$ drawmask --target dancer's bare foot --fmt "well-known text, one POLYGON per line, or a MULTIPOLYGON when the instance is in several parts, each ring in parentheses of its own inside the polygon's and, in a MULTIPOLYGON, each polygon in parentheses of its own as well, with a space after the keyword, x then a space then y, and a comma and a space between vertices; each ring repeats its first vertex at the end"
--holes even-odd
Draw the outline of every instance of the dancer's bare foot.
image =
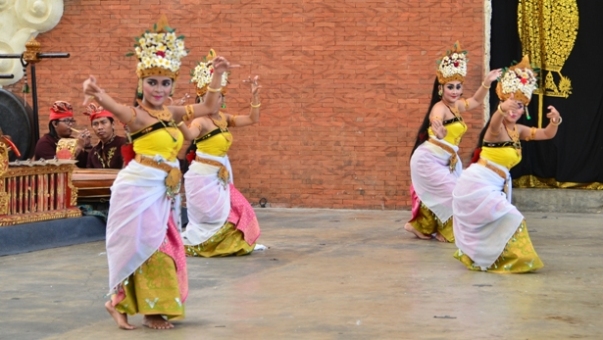
POLYGON ((154 329, 168 329, 175 328, 173 324, 167 321, 160 315, 145 315, 143 319, 143 325, 149 328, 154 329))
POLYGON ((417 238, 427 240, 431 239, 431 237, 430 235, 426 235, 416 230, 410 223, 406 223, 404 227, 405 230, 415 235, 417 238))
POLYGON ((439 242, 448 243, 448 242, 444 236, 438 232, 437 231, 434 235, 434 239, 435 237, 439 242))
POLYGON ((131 330, 136 328, 135 327, 127 322, 127 315, 125 314, 119 313, 112 304, 111 301, 107 301, 105 305, 106 309, 111 316, 112 316, 120 328, 127 330, 131 330))

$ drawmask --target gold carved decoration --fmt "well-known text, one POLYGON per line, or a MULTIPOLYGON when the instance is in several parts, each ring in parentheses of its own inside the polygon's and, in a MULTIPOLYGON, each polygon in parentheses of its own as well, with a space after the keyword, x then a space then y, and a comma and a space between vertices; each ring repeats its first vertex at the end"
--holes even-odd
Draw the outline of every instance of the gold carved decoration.
POLYGON ((39 54, 41 51, 41 44, 34 38, 32 38, 25 44, 26 48, 25 52, 23 54, 23 60, 27 62, 28 63, 37 63, 41 60, 39 58, 39 54))
POLYGON ((0 140, 0 176, 2 176, 8 169, 9 161, 8 150, 8 146, 0 140))
POLYGON ((579 19, 577 0, 519 0, 518 11, 518 28, 520 39, 522 43, 522 55, 529 55, 531 61, 534 66, 540 68, 539 87, 534 93, 538 96, 538 127, 542 127, 543 107, 543 97, 547 96, 568 98, 572 92, 571 79, 561 74, 561 70, 572 50, 578 33, 579 19))
POLYGON ((62 218, 77 217, 81 216, 81 212, 77 205, 78 189, 72 184, 72 177, 75 161, 71 160, 30 161, 18 161, 11 163, 7 170, 0 177, 0 227, 23 223, 27 223, 62 218))
POLYGON ((60 138, 57 144, 56 153, 57 159, 75 159, 76 157, 77 139, 73 138, 60 138))

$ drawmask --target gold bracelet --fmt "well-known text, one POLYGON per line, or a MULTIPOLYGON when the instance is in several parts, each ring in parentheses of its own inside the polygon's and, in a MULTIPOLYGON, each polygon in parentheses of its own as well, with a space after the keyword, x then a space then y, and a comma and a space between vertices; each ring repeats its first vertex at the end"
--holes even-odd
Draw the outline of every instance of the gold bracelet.
POLYGON ((250 106, 253 108, 259 108, 261 105, 261 103, 257 104, 258 105, 253 105, 253 103, 250 103, 250 106))
POLYGON ((497 108, 498 110, 499 111, 500 111, 504 118, 506 115, 506 113, 503 109, 502 111, 501 104, 499 104, 497 108))
POLYGON ((211 88, 209 85, 207 88, 208 93, 209 92, 214 92, 212 93, 220 92, 222 89, 222 87, 221 87, 217 89, 211 88))
POLYGON ((482 87, 488 90, 488 88, 489 90, 491 86, 488 86, 484 85, 483 81, 481 84, 482 87))
POLYGON ((559 116, 559 121, 557 122, 555 122, 552 118, 551 121, 552 124, 557 126, 561 124, 562 122, 562 117, 559 116))

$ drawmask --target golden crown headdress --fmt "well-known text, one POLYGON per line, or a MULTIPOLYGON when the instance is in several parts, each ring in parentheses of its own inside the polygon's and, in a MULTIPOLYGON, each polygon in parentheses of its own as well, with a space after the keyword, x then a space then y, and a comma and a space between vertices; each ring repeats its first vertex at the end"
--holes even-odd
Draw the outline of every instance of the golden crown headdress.
POLYGON ((467 51, 462 50, 459 42, 457 41, 454 45, 452 50, 448 50, 444 56, 441 59, 437 60, 437 74, 438 82, 443 85, 444 84, 453 81, 457 81, 464 82, 467 72, 467 51))
MULTIPOLYGON (((191 73, 191 83, 196 83, 196 96, 202 97, 207 91, 207 89, 212 79, 214 73, 213 60, 217 57, 216 53, 214 49, 210 49, 208 54, 203 61, 199 62, 195 68, 191 73)), ((221 82, 222 93, 225 94, 226 92, 226 87, 228 84, 228 72, 223 72, 221 82)))
POLYGON ((501 77, 497 84, 496 91, 498 96, 501 101, 507 100, 513 94, 515 100, 521 101, 525 106, 529 103, 533 92, 538 86, 538 80, 537 78, 538 70, 531 67, 528 56, 524 56, 520 63, 505 69, 504 69, 501 77))
MULTIPOLYGON (((137 75, 140 79, 151 76, 166 76, 176 80, 179 75, 179 71, 181 64, 181 59, 188 54, 184 45, 184 36, 176 36, 175 30, 169 27, 166 16, 162 15, 158 23, 155 24, 152 31, 147 31, 140 36, 136 38, 135 51, 136 56, 139 60, 136 71, 137 75)), ((128 54, 133 56, 133 53, 128 54)))

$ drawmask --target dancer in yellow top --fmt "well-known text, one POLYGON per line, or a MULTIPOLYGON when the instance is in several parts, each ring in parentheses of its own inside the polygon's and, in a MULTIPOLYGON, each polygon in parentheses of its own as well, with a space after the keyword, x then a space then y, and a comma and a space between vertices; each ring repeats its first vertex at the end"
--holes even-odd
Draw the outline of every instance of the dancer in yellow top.
POLYGON ((473 96, 468 99, 462 99, 463 85, 467 70, 467 62, 466 51, 462 51, 458 42, 438 62, 437 78, 434 84, 430 107, 419 130, 411 156, 410 166, 411 170, 411 194, 413 198, 413 214, 410 221, 403 228, 421 239, 429 239, 433 237, 442 242, 453 242, 454 238, 452 227, 452 191, 462 171, 462 164, 458 156, 458 146, 467 128, 460 113, 480 106, 491 84, 500 74, 501 70, 494 70, 489 73, 473 96))
POLYGON ((528 58, 524 57, 520 63, 506 70, 497 85, 497 93, 501 102, 480 135, 479 144, 482 153, 476 154, 475 162, 462 173, 453 192, 453 225, 456 245, 458 249, 454 256, 470 269, 499 273, 520 273, 534 271, 544 266, 542 262, 533 248, 523 216, 511 202, 511 181, 509 170, 521 161, 521 140, 525 141, 550 139, 554 137, 562 120, 557 110, 552 106, 548 107, 549 124, 543 130, 516 123, 525 112, 533 91, 537 88, 537 79, 535 73, 530 66, 528 58))
MULTIPOLYGON (((182 37, 177 37, 163 16, 152 31, 148 31, 138 38, 135 53, 138 59, 137 74, 139 78, 138 91, 140 98, 135 107, 119 104, 103 91, 92 75, 83 84, 86 101, 93 99, 126 125, 131 133, 135 157, 118 175, 113 185, 107 224, 106 242, 109 267, 109 283, 111 298, 104 306, 121 329, 133 329, 134 325, 128 324, 127 314, 144 314, 143 325, 153 329, 166 329, 175 327, 169 320, 184 317, 184 303, 188 294, 188 284, 184 248, 179 234, 180 208, 179 196, 181 176, 176 156, 183 143, 183 136, 177 126, 196 117, 211 114, 219 103, 219 77, 209 85, 214 91, 208 95, 205 102, 184 107, 164 105, 173 89, 174 81, 178 78, 181 58, 187 55, 182 37)), ((214 73, 220 76, 230 68, 227 59, 218 56, 214 62, 214 73)))
MULTIPOLYGON (((259 76, 245 80, 251 90, 250 111, 248 115, 232 115, 221 111, 217 108, 212 114, 194 119, 190 127, 180 126, 187 139, 194 140, 196 150, 191 158, 192 162, 185 176, 185 184, 188 220, 189 222, 182 236, 187 256, 212 257, 216 256, 243 255, 251 253, 256 246, 256 241, 260 234, 260 229, 254 210, 242 194, 235 188, 231 165, 227 154, 233 142, 233 137, 230 129, 234 127, 242 127, 255 124, 259 121, 261 105, 259 95, 260 91, 259 76)), ((197 65, 194 71, 192 80, 196 85, 197 102, 203 102, 208 93, 208 85, 216 75, 213 69, 213 61, 216 55, 212 49, 205 60, 197 65)), ((226 72, 221 76, 221 101, 224 103, 228 81, 226 72)))

